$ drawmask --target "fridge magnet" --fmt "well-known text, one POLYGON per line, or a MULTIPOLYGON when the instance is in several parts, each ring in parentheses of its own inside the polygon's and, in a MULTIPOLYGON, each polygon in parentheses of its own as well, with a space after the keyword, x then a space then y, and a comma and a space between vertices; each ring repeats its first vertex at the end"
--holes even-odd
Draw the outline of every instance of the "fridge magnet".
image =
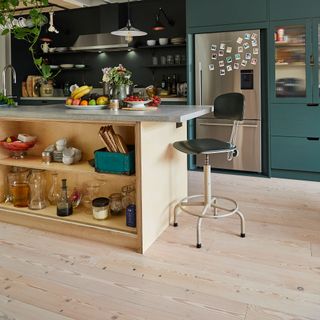
POLYGON ((227 65, 227 70, 228 72, 232 71, 232 66, 231 65, 227 65))
POLYGON ((243 48, 246 49, 250 48, 250 46, 248 42, 247 42, 243 44, 243 48))
POLYGON ((219 61, 219 67, 224 67, 225 66, 224 61, 220 60, 222 61, 219 61))
POLYGON ((234 63, 234 69, 237 70, 239 69, 239 63, 235 62, 237 63, 234 63))
POLYGON ((252 33, 251 38, 253 40, 257 40, 258 34, 256 33, 252 33))
POLYGON ((243 48, 244 47, 240 46, 238 48, 238 53, 242 53, 243 52, 243 48))
POLYGON ((251 60, 251 64, 254 65, 258 64, 257 63, 257 59, 256 58, 252 58, 251 60))
POLYGON ((217 45, 213 44, 211 46, 211 51, 216 51, 217 49, 217 45))
POLYGON ((258 45, 257 40, 253 40, 252 42, 252 46, 255 47, 258 45))
POLYGON ((220 76, 224 76, 225 74, 225 69, 221 69, 220 72, 220 76))
POLYGON ((213 53, 211 57, 212 60, 216 60, 218 56, 217 53, 213 53))
POLYGON ((210 64, 209 67, 209 71, 213 71, 214 69, 214 64, 210 64))
POLYGON ((220 45, 220 49, 223 50, 225 49, 226 45, 227 44, 221 43, 220 45))
POLYGON ((232 51, 232 47, 227 47, 226 52, 227 53, 231 53, 232 51))
POLYGON ((220 58, 222 56, 224 56, 224 50, 219 50, 219 54, 220 58))
POLYGON ((241 65, 241 66, 245 67, 247 64, 247 60, 242 60, 241 65))
POLYGON ((242 44, 243 40, 243 38, 242 37, 238 37, 237 42, 238 44, 242 44))
POLYGON ((232 63, 232 57, 230 56, 228 57, 226 57, 226 62, 228 63, 232 63))
POLYGON ((240 60, 241 58, 241 54, 237 53, 236 55, 235 53, 235 60, 240 60))
POLYGON ((259 48, 253 48, 253 53, 254 55, 258 55, 259 53, 259 48))
POLYGON ((251 36, 251 34, 247 33, 245 33, 244 38, 245 40, 249 40, 251 36))
POLYGON ((246 53, 245 55, 245 59, 248 60, 250 60, 252 56, 251 53, 246 53))

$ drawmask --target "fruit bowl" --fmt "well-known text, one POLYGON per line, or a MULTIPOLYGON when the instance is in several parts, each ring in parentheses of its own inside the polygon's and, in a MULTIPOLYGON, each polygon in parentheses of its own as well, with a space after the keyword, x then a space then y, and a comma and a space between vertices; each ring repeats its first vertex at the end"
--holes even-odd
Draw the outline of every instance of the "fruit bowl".
POLYGON ((23 142, 19 140, 18 140, 11 142, 7 142, 6 140, 2 140, 1 142, 0 140, 0 146, 10 152, 11 157, 17 159, 24 158, 26 154, 26 151, 31 148, 35 145, 36 141, 27 142, 23 142))

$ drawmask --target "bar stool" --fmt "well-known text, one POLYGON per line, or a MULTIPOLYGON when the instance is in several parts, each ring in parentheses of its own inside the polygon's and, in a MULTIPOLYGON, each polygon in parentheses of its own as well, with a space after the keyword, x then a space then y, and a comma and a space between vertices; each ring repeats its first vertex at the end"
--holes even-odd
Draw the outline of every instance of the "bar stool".
POLYGON ((244 96, 240 93, 227 93, 217 97, 214 102, 214 114, 215 118, 233 120, 233 125, 230 140, 229 142, 213 139, 196 139, 184 141, 178 141, 173 144, 174 148, 187 154, 197 155, 201 154, 205 155, 205 161, 203 169, 204 173, 204 195, 195 195, 189 196, 181 200, 174 208, 174 227, 178 227, 177 215, 180 210, 198 218, 197 225, 197 248, 201 248, 201 226, 203 218, 219 219, 231 216, 236 214, 240 217, 241 225, 241 230, 240 237, 245 238, 245 220, 243 215, 239 210, 237 202, 230 198, 212 195, 211 186, 211 176, 210 154, 226 153, 228 161, 230 161, 239 154, 235 144, 238 126, 240 121, 243 120, 244 104, 244 96), (191 211, 188 207, 201 207, 200 212, 191 211), (191 200, 200 200, 201 201, 188 201, 191 200), (223 205, 218 204, 222 201, 223 205))

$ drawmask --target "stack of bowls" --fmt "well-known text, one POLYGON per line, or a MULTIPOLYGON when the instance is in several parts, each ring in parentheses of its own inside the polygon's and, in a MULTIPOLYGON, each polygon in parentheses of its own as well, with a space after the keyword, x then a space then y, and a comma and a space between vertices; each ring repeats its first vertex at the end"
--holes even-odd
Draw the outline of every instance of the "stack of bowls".
POLYGON ((182 44, 186 43, 185 42, 185 38, 181 37, 176 37, 171 39, 171 43, 175 45, 182 44))

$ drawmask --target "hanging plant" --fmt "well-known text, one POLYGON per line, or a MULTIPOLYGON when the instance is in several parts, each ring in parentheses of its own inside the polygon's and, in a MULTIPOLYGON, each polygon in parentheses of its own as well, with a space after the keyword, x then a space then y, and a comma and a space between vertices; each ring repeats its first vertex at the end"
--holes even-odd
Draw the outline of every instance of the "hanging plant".
POLYGON ((47 17, 42 13, 41 8, 47 6, 48 6, 48 0, 25 0, 21 1, 17 0, 0 0, 0 27, 2 31, 2 35, 6 35, 10 32, 16 39, 26 41, 29 45, 29 49, 35 66, 45 81, 55 78, 60 71, 56 72, 55 74, 51 71, 50 66, 44 63, 42 57, 36 58, 35 47, 41 33, 42 26, 48 22, 47 17), (29 23, 25 26, 21 26, 17 21, 15 14, 19 11, 32 7, 27 15, 26 21, 29 23))

